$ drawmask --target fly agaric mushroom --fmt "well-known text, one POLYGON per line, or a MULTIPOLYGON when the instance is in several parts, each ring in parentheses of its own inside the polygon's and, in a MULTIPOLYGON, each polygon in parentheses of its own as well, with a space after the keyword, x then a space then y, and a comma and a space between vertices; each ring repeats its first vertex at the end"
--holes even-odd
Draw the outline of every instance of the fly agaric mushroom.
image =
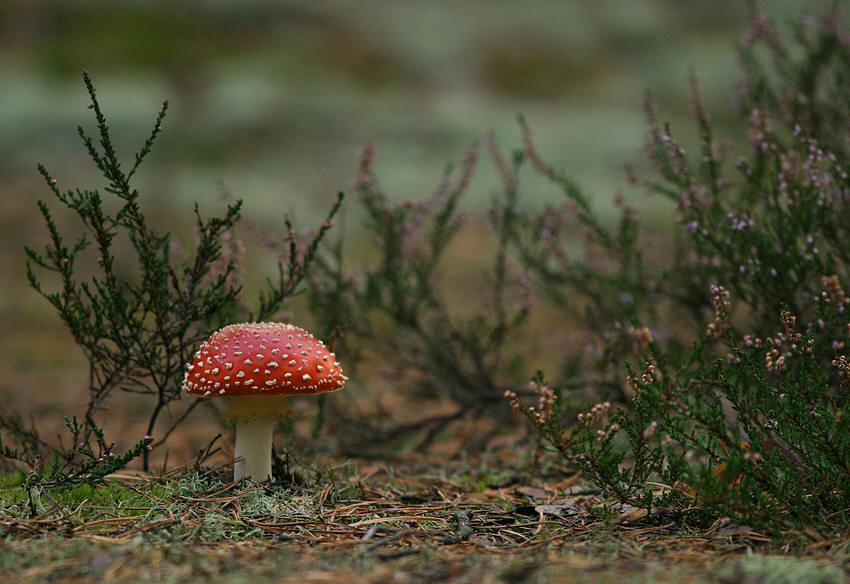
POLYGON ((236 421, 236 438, 234 456, 234 480, 244 476, 259 482, 271 479, 272 438, 274 418, 292 414, 286 395, 314 394, 339 390, 347 379, 335 357, 323 343, 304 330, 290 324, 265 322, 228 325, 216 332, 202 345, 186 368, 183 386, 188 395, 207 397, 230 397, 224 418, 236 421))

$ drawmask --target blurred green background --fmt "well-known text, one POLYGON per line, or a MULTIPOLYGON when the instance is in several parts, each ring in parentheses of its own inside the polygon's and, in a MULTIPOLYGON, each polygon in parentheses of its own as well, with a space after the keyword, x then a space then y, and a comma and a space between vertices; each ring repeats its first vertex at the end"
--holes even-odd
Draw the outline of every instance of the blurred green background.
MULTIPOLYGON (((370 139, 377 143, 377 171, 390 195, 408 199, 430 193, 445 166, 491 129, 506 149, 518 145, 517 113, 526 115, 544 158, 573 176, 605 209, 612 193, 623 187, 626 163, 644 173, 641 98, 650 90, 679 135, 692 132, 687 117, 687 74, 696 72, 720 136, 732 131, 736 43, 747 22, 747 3, 742 0, 496 0, 438 1, 244 0, 240 2, 70 1, 6 0, 0 4, 0 195, 0 398, 5 406, 38 415, 68 409, 51 401, 84 398, 87 371, 81 354, 49 305, 26 285, 22 245, 42 246, 47 236, 35 200, 51 197, 34 165, 43 161, 62 188, 104 186, 76 136, 76 127, 95 128, 79 72, 85 68, 91 73, 120 151, 128 162, 148 134, 162 100, 172 104, 160 140, 138 178, 149 214, 171 230, 188 229, 194 200, 208 217, 223 210, 216 191, 222 183, 245 202, 244 214, 265 229, 279 230, 283 212, 290 212, 300 225, 316 224, 337 193, 352 182, 359 148, 370 139)), ((496 178, 483 162, 466 203, 469 209, 483 209, 495 194, 496 178)), ((779 24, 825 2, 774 0, 761 5, 779 24)), ((529 205, 556 199, 553 190, 529 188, 524 194, 529 205)), ((356 238, 355 202, 349 199, 343 214, 356 238)), ((76 227, 68 216, 59 216, 61 224, 76 227)))
MULTIPOLYGON (((286 207, 316 219, 318 202, 326 202, 350 182, 359 146, 371 138, 379 147, 379 171, 393 191, 409 197, 432 186, 444 165, 490 128, 505 142, 516 136, 515 114, 523 112, 535 130, 539 148, 590 190, 605 196, 622 184, 622 164, 641 161, 642 117, 637 104, 647 89, 661 102, 664 116, 675 123, 685 110, 686 76, 691 67, 698 75, 717 122, 729 115, 731 94, 736 80, 734 45, 747 20, 744 0, 465 1, 277 1, 209 2, 101 1, 40 2, 7 0, 0 9, 0 122, 0 170, 4 185, 15 185, 15 198, 38 189, 34 163, 43 160, 65 184, 91 185, 93 173, 73 129, 93 124, 79 76, 82 68, 89 69, 117 137, 133 148, 146 134, 161 100, 171 101, 166 133, 145 173, 151 199, 179 203, 212 199, 219 180, 248 201, 246 211, 259 217, 286 207)), ((810 3, 786 0, 764 3, 779 22, 810 3)), ((486 189, 475 189, 479 204, 490 198, 486 189)))

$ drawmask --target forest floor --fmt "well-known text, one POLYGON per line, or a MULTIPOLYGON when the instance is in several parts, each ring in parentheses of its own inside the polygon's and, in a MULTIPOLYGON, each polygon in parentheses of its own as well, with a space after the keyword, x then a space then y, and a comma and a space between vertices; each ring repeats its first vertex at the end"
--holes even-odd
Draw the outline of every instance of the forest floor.
POLYGON ((25 489, 20 485, 23 475, 5 477, 0 485, 0 581, 11 582, 288 582, 467 582, 481 584, 496 582, 691 582, 754 583, 845 582, 850 569, 849 538, 842 541, 776 540, 748 528, 683 510, 659 509, 649 512, 608 501, 577 475, 556 479, 535 479, 527 472, 514 470, 515 452, 490 452, 486 460, 451 462, 423 455, 394 463, 367 461, 326 462, 298 472, 295 481, 284 484, 230 483, 229 466, 191 465, 158 475, 123 470, 97 489, 85 485, 64 491, 25 489))

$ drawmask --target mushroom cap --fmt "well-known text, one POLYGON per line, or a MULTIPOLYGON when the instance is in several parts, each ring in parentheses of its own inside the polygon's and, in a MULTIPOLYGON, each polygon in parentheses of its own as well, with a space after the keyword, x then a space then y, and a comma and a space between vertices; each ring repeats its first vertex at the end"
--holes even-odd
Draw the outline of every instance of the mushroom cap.
POLYGON ((293 395, 322 393, 341 389, 347 379, 335 357, 322 342, 304 330, 291 324, 265 322, 229 325, 217 331, 202 345, 186 368, 183 387, 188 395, 215 397, 258 395, 293 395))

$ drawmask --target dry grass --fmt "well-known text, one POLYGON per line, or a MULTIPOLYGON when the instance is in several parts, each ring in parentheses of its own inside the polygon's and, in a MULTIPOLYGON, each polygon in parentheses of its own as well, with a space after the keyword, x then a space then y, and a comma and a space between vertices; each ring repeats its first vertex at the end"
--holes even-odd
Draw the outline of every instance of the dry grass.
POLYGON ((19 485, 0 490, 0 533, 4 541, 0 558, 0 581, 30 582, 175 581, 259 582, 274 581, 325 582, 601 582, 785 582, 783 575, 798 574, 798 581, 841 582, 848 567, 847 545, 850 540, 824 541, 803 547, 775 542, 746 528, 723 523, 688 526, 685 514, 664 509, 652 514, 611 504, 574 477, 558 482, 537 482, 518 473, 503 474, 516 455, 506 450, 482 466, 423 459, 391 466, 367 462, 325 466, 308 485, 237 485, 224 480, 228 468, 186 467, 158 477, 125 472, 98 489, 81 488, 61 494, 44 492, 28 498, 19 485))

